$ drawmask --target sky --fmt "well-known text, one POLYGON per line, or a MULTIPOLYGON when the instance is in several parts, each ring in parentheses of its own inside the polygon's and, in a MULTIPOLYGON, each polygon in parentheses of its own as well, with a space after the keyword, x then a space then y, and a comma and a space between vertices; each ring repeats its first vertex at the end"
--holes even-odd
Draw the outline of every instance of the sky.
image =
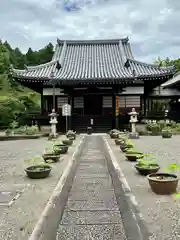
MULTIPOLYGON (((18 47, 25 53, 30 46, 33 50, 37 50, 48 44, 49 42, 56 43, 56 39, 67 40, 99 39, 120 38, 128 36, 130 40, 135 58, 144 62, 151 63, 159 56, 163 58, 168 57, 172 59, 180 57, 180 29, 179 25, 180 7, 180 0, 153 0, 149 1, 145 0, 89 0, 92 2, 85 6, 81 4, 82 8, 76 11, 69 12, 64 10, 64 0, 45 0, 41 1, 33 0, 0 0, 0 39, 8 41, 12 47, 18 47)), ((68 0, 71 1, 86 1, 88 0, 68 0)))

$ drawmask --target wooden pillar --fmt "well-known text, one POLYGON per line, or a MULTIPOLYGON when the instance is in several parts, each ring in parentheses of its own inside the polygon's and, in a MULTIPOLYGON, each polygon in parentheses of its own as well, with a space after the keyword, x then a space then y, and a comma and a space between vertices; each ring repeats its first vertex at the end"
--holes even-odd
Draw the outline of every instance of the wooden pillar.
POLYGON ((116 113, 115 126, 116 129, 119 129, 119 97, 117 93, 116 94, 116 113))
POLYGON ((143 115, 146 116, 146 96, 144 94, 143 99, 143 106, 144 104, 143 109, 144 107, 143 111, 143 115))
POLYGON ((55 89, 55 85, 53 83, 53 108, 56 112, 56 102, 55 89))
POLYGON ((146 112, 147 108, 147 91, 145 81, 144 83, 144 89, 143 102, 143 106, 144 104, 143 109, 143 116, 146 116, 147 114, 147 110, 146 112))
POLYGON ((41 92, 41 115, 45 114, 44 113, 44 103, 43 90, 41 92))
POLYGON ((74 106, 74 96, 73 89, 70 89, 68 95, 68 104, 72 105, 71 106, 71 117, 69 117, 69 122, 68 120, 69 128, 70 129, 72 130, 73 128, 73 120, 74 106))
POLYGON ((112 129, 116 128, 115 127, 116 117, 116 95, 114 91, 112 94, 112 129))
POLYGON ((71 117, 69 119, 69 126, 72 131, 74 127, 73 124, 73 120, 74 106, 74 97, 72 93, 71 96, 68 96, 68 104, 72 105, 71 106, 71 117))

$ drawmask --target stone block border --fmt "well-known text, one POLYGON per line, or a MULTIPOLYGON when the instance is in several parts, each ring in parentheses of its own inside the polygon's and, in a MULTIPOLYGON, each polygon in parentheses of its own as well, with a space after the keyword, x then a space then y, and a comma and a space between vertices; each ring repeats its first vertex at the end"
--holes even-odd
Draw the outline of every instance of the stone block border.
POLYGON ((20 140, 33 139, 37 139, 42 137, 46 137, 50 134, 44 133, 46 134, 31 135, 22 135, 8 136, 4 135, 6 136, 0 136, 0 141, 7 141, 20 140))
POLYGON ((146 224, 141 212, 138 211, 137 206, 138 204, 135 197, 132 192, 130 187, 126 179, 116 158, 105 136, 103 138, 107 152, 107 156, 108 168, 109 168, 113 183, 118 204, 120 207, 121 216, 123 221, 124 227, 126 234, 126 238, 130 240, 130 239, 137 240, 142 240, 149 239, 150 235, 151 235, 146 224))

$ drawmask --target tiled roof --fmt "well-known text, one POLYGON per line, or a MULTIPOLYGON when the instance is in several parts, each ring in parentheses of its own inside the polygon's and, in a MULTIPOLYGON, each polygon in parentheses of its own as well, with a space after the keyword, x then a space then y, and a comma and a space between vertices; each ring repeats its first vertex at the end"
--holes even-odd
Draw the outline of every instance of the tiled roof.
POLYGON ((177 73, 170 79, 166 82, 161 85, 163 87, 168 87, 178 84, 176 83, 180 83, 180 72, 177 73))
POLYGON ((154 89, 152 91, 149 95, 149 96, 154 97, 168 97, 175 96, 173 97, 177 96, 180 96, 180 91, 177 89, 172 89, 166 88, 165 90, 162 86, 162 85, 158 87, 157 87, 154 89))
POLYGON ((54 55, 51 62, 37 66, 33 67, 29 67, 25 70, 19 70, 13 69, 12 72, 16 77, 24 79, 29 78, 33 79, 46 80, 51 78, 51 73, 54 72, 54 79, 62 81, 65 80, 75 80, 77 81, 86 80, 97 81, 95 80, 127 79, 131 79, 137 77, 142 77, 161 76, 169 74, 175 70, 172 67, 168 68, 161 68, 154 65, 143 63, 135 60, 132 53, 128 37, 123 39, 105 40, 74 41, 76 40, 68 41, 62 41, 58 39, 54 55))

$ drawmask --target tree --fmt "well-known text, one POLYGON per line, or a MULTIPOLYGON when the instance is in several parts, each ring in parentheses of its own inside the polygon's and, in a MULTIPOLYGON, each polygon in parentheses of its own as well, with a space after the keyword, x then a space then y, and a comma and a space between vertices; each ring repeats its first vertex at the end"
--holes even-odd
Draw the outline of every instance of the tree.
POLYGON ((14 62, 14 67, 19 69, 23 69, 26 63, 26 56, 22 54, 19 48, 15 48, 11 55, 13 55, 14 60, 15 64, 14 62))
POLYGON ((2 42, 0 42, 0 74, 8 73, 10 65, 10 60, 9 56, 10 56, 8 49, 6 48, 2 42))
POLYGON ((29 48, 26 54, 26 61, 27 65, 36 65, 36 62, 35 55, 32 49, 30 48, 29 48))

